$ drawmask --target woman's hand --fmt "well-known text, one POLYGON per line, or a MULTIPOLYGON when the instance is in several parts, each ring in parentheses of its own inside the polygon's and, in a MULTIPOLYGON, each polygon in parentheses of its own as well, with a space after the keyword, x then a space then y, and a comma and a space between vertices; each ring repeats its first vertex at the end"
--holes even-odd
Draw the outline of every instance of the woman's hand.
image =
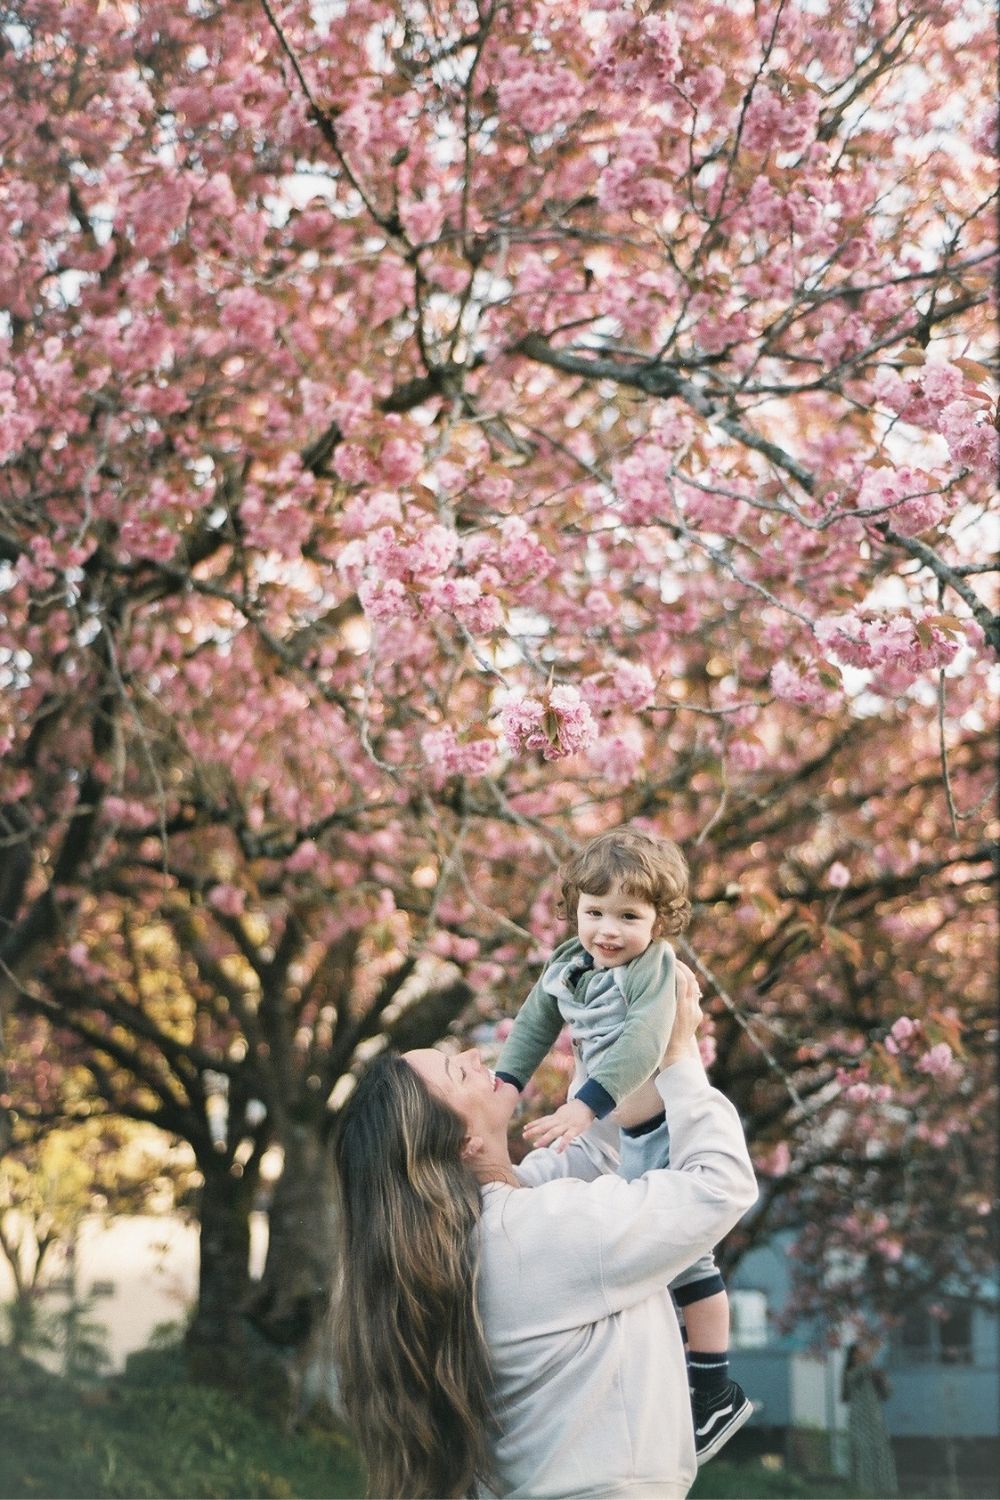
POLYGON ((700 983, 691 969, 679 960, 676 966, 676 992, 677 1008, 672 1032, 662 1059, 661 1068, 666 1068, 678 1061, 691 1058, 700 1061, 700 1054, 696 1038, 696 1032, 702 1018, 700 1005, 701 995, 700 983))

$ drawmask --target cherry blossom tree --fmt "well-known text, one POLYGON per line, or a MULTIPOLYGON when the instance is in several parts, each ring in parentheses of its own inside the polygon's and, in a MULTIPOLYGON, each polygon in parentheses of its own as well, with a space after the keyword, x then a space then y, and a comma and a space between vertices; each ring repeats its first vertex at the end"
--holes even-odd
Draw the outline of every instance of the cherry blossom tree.
MULTIPOLYGON (((713 981, 718 1078, 744 1109, 770 1183, 760 1230, 818 1204, 852 1253, 887 1203, 911 1204, 934 1178, 942 1130, 978 1141, 990 1116, 987 1012, 993 783, 990 678, 999 641, 989 500, 997 453, 992 333, 995 37, 974 0, 750 4, 261 0, 256 4, 19 0, 0 7, 4 153, 0 266, 0 697, 0 982, 4 1013, 41 1014, 83 1048, 109 1106, 156 1115, 219 1166, 206 1121, 205 1070, 267 1109, 253 1146, 283 1145, 289 1197, 314 1178, 328 1092, 388 1030, 399 1040, 456 1024, 509 1009, 558 924, 550 875, 573 841, 622 817, 648 821, 690 849, 698 907, 690 955, 713 981), (169 932, 182 982, 172 1015, 143 987, 130 932, 169 932)), ((961 1226, 983 1224, 972 1146, 961 1226)), ((802 1264, 827 1274, 804 1238, 802 1264)))

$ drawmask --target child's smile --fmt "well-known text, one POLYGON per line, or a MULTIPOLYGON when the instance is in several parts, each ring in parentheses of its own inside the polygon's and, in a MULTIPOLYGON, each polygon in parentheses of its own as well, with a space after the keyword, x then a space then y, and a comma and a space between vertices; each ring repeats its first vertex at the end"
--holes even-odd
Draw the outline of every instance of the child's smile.
POLYGON ((618 884, 604 894, 580 892, 577 909, 577 926, 579 940, 598 968, 610 968, 626 963, 645 951, 652 939, 658 913, 652 904, 623 892, 618 884))

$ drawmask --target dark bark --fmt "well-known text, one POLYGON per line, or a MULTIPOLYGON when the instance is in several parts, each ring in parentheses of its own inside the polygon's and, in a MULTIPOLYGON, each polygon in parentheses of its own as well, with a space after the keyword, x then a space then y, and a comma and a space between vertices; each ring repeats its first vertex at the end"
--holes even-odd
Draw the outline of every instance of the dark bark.
POLYGON ((322 1119, 306 1118, 289 1122, 284 1135, 284 1168, 275 1186, 269 1214, 269 1239, 264 1273, 245 1304, 255 1326, 275 1347, 290 1350, 302 1347, 325 1311, 329 1299, 334 1255, 335 1212, 331 1162, 324 1138, 322 1119))
POLYGON ((201 1163, 204 1177, 198 1208, 200 1224, 199 1292, 196 1310, 187 1335, 186 1348, 190 1372, 197 1379, 231 1388, 241 1388, 247 1381, 248 1337, 242 1310, 249 1287, 249 1217, 256 1180, 234 1174, 224 1162, 201 1163))
POLYGON ((336 1263, 336 1197, 328 1142, 330 1117, 324 1106, 287 1121, 283 1132, 284 1168, 275 1186, 268 1215, 268 1245, 263 1274, 244 1305, 246 1314, 258 1338, 258 1358, 266 1363, 274 1413, 290 1424, 308 1415, 312 1421, 340 1416, 327 1330, 327 1315, 336 1263))

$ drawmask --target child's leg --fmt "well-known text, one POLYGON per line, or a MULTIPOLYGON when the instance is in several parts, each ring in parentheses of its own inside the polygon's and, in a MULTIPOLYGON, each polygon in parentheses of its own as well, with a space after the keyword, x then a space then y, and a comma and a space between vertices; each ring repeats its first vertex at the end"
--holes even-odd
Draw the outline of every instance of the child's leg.
POLYGON ((688 1345, 690 1353, 711 1353, 726 1354, 729 1348, 730 1320, 728 1296, 724 1289, 713 1294, 690 1303, 683 1309, 688 1345))
POLYGON ((696 1454, 699 1465, 711 1458, 750 1417, 753 1406, 739 1385, 730 1378, 728 1350, 730 1319, 728 1297, 713 1258, 708 1255, 672 1283, 672 1292, 684 1318, 687 1346, 688 1372, 694 1421, 696 1454))
POLYGON ((671 1291, 684 1319, 687 1348, 689 1382, 694 1395, 708 1396, 723 1389, 729 1380, 728 1361, 730 1322, 728 1295, 712 1254, 702 1257, 671 1283, 671 1291))
POLYGON ((702 1257, 671 1283, 671 1291, 684 1320, 689 1356, 696 1354, 724 1355, 728 1352, 730 1325, 728 1296, 713 1255, 710 1253, 702 1257))

